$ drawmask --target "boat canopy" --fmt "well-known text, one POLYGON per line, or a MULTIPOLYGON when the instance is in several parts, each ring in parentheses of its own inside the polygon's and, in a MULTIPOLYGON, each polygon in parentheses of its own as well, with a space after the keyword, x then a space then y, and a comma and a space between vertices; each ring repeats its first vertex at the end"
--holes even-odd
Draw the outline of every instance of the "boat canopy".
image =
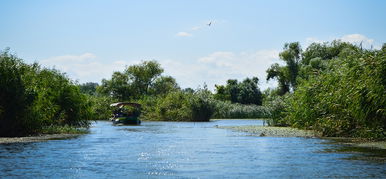
POLYGON ((115 103, 109 105, 112 107, 117 107, 124 106, 128 106, 141 107, 141 105, 137 103, 125 102, 119 102, 115 103))

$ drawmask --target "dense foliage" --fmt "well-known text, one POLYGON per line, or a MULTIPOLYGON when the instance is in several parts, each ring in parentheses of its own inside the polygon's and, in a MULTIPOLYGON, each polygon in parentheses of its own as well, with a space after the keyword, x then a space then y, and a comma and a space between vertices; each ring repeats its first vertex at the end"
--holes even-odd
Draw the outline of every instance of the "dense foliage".
POLYGON ((267 107, 263 106, 254 105, 254 104, 247 105, 236 103, 232 103, 229 101, 224 101, 216 100, 216 110, 213 116, 213 118, 224 119, 246 119, 261 118, 265 118, 270 116, 270 111, 267 107))
POLYGON ((90 82, 86 82, 88 83, 80 84, 79 87, 81 92, 89 95, 94 95, 96 94, 96 90, 99 85, 98 83, 90 82))
POLYGON ((320 131, 326 136, 345 136, 369 138, 385 138, 386 118, 386 55, 385 47, 380 50, 366 50, 348 43, 344 43, 339 41, 335 41, 331 43, 312 44, 303 52, 302 57, 301 65, 299 65, 299 74, 297 78, 297 87, 293 93, 274 98, 270 104, 277 111, 272 113, 271 123, 277 125, 288 125, 300 128, 314 129, 320 131), (272 105, 274 101, 277 105, 272 105))
POLYGON ((203 121, 209 121, 215 111, 215 102, 213 98, 211 93, 206 89, 200 89, 192 93, 190 92, 185 92, 180 90, 169 93, 165 96, 151 97, 141 100, 144 110, 143 114, 143 118, 149 120, 174 121, 194 121, 198 122, 203 121))
POLYGON ((169 76, 162 76, 163 68, 155 61, 143 61, 141 64, 128 66, 124 72, 114 72, 110 80, 102 79, 102 85, 97 87, 96 93, 91 98, 94 104, 94 110, 98 115, 97 119, 107 119, 111 110, 108 105, 114 102, 127 101, 136 102, 142 104, 142 113, 141 118, 145 120, 180 121, 208 121, 214 112, 215 108, 213 101, 213 95, 206 89, 195 90, 189 89, 181 90, 173 77, 169 76))
POLYGON ((167 76, 161 76, 163 70, 158 62, 154 61, 144 61, 140 64, 136 65, 132 65, 126 68, 124 72, 114 72, 110 80, 103 79, 101 86, 97 87, 97 92, 103 95, 112 97, 114 99, 120 101, 137 100, 142 98, 145 96, 151 96, 164 95, 171 91, 175 90, 179 88, 174 78, 167 76))
POLYGON ((47 69, 41 68, 37 63, 30 65, 26 64, 20 59, 5 50, 0 56, 0 136, 17 136, 43 132, 44 128, 51 126, 89 127, 89 120, 93 118, 93 113, 91 109, 91 105, 88 101, 86 96, 80 92, 79 88, 63 74, 56 70, 47 69))
POLYGON ((241 82, 236 81, 238 80, 230 79, 228 80, 226 85, 225 86, 221 85, 216 85, 216 90, 215 99, 225 101, 231 101, 232 103, 249 104, 261 105, 262 103, 262 94, 258 86, 259 81, 257 77, 253 77, 252 79, 248 78, 245 79, 241 82))
POLYGON ((273 64, 267 71, 267 80, 273 79, 277 80, 279 85, 277 91, 278 94, 283 95, 291 90, 294 91, 296 88, 297 84, 297 80, 296 80, 298 75, 300 66, 301 54, 302 50, 300 45, 298 41, 293 43, 286 43, 284 46, 283 53, 282 51, 279 55, 280 59, 284 61, 286 64, 286 66, 281 66, 277 63, 273 64))

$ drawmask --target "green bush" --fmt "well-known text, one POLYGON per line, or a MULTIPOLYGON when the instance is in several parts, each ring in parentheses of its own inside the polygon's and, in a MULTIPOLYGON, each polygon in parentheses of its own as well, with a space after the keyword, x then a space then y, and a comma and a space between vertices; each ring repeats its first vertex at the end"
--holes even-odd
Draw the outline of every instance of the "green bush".
POLYGON ((286 114, 286 111, 289 98, 289 94, 287 94, 283 96, 274 96, 273 98, 266 102, 266 104, 264 105, 267 111, 267 124, 271 126, 289 126, 290 124, 284 118, 286 114))
POLYGON ((172 121, 209 121, 214 112, 215 108, 215 104, 212 95, 209 91, 205 90, 198 90, 194 93, 184 92, 179 90, 172 92, 168 93, 166 96, 150 97, 143 98, 140 102, 143 106, 142 119, 149 120, 172 121))
POLYGON ((221 101, 217 100, 216 103, 216 110, 213 117, 215 118, 232 119, 236 119, 249 118, 247 119, 256 118, 264 118, 269 117, 270 113, 269 109, 265 106, 251 105, 247 105, 236 103, 232 103, 229 101, 221 101))
POLYGON ((0 136, 19 136, 37 133, 40 133, 44 127, 53 125, 62 126, 66 125, 76 127, 89 127, 89 120, 93 117, 91 109, 91 103, 89 103, 86 96, 80 92, 79 88, 63 74, 56 70, 45 69, 41 69, 38 64, 26 65, 22 60, 11 54, 6 49, 0 56, 0 119, 0 136))
POLYGON ((18 136, 36 132, 39 128, 39 122, 36 118, 36 113, 34 113, 32 103, 33 105, 34 101, 38 94, 34 90, 29 88, 24 84, 23 76, 27 76, 29 69, 29 67, 22 63, 22 61, 13 55, 9 54, 7 49, 6 51, 0 54, 0 136, 18 136))
POLYGON ((192 116, 191 120, 194 121, 209 121, 215 111, 215 102, 213 96, 210 91, 208 91, 205 87, 204 89, 200 89, 195 92, 191 97, 190 102, 190 108, 192 112, 192 116))
POLYGON ((111 117, 113 108, 109 106, 111 105, 110 104, 114 103, 114 101, 111 97, 105 96, 98 96, 92 95, 94 96, 88 96, 88 98, 92 105, 92 111, 94 115, 93 119, 96 120, 107 120, 111 117))
POLYGON ((321 132, 326 136, 343 136, 373 138, 381 138, 385 137, 386 118, 386 62, 385 53, 381 51, 354 51, 329 62, 328 69, 320 73, 320 75, 311 76, 308 80, 304 80, 288 102, 285 120, 294 127, 315 129, 321 132))
POLYGON ((191 110, 189 107, 189 103, 190 95, 181 91, 177 91, 169 93, 165 96, 153 97, 148 97, 141 100, 140 102, 142 105, 142 114, 141 118, 147 120, 171 121, 191 121, 191 110))

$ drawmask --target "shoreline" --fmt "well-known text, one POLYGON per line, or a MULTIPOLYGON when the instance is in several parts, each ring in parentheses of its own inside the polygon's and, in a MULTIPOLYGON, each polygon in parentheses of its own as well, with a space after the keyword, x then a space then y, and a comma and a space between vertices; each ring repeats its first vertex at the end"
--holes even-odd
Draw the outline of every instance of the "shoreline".
POLYGON ((313 138, 317 138, 331 140, 335 142, 340 144, 349 145, 354 147, 373 148, 379 149, 386 150, 386 141, 367 141, 363 139, 352 138, 340 137, 324 137, 319 133, 315 131, 309 130, 304 130, 288 127, 279 127, 263 126, 250 125, 246 126, 218 126, 217 128, 233 130, 234 131, 250 133, 250 134, 261 137, 296 137, 313 138))
POLYGON ((218 126, 218 128, 224 129, 228 129, 241 132, 245 132, 250 133, 257 136, 264 137, 317 137, 321 136, 321 135, 314 131, 310 130, 302 130, 294 128, 286 127, 280 127, 262 126, 252 125, 248 125, 246 126, 218 126))
POLYGON ((0 137, 0 144, 4 144, 19 143, 37 142, 41 142, 51 140, 58 140, 74 138, 79 136, 82 134, 46 134, 37 136, 17 137, 0 137))

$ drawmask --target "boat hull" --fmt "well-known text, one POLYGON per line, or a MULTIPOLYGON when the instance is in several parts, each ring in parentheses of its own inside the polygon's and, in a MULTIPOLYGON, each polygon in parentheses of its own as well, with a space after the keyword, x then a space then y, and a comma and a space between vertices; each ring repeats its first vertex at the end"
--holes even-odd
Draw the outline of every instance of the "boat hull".
POLYGON ((114 124, 130 125, 140 125, 141 123, 141 121, 137 118, 139 117, 120 117, 116 118, 113 118, 112 120, 114 124))

